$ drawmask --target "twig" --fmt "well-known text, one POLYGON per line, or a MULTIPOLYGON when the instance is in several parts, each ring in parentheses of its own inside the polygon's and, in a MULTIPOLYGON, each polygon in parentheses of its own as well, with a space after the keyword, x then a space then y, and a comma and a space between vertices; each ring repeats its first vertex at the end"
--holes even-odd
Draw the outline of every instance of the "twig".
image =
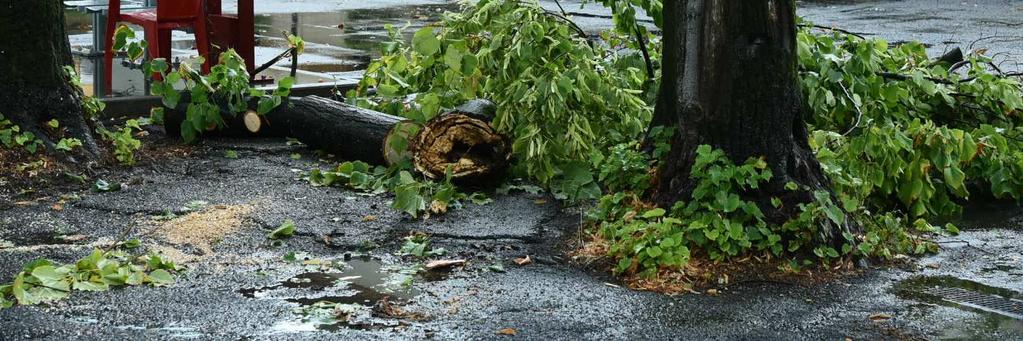
POLYGON ((546 10, 543 10, 544 13, 548 15, 561 20, 565 22, 571 26, 575 30, 576 30, 581 37, 588 40, 589 37, 584 30, 573 21, 567 17, 558 13, 546 10))
POLYGON ((964 66, 970 64, 970 61, 964 60, 958 62, 954 64, 948 69, 948 73, 952 73, 964 66))
POLYGON ((863 117, 863 113, 859 106, 856 102, 851 94, 844 84, 845 83, 839 82, 839 84, 843 91, 845 95, 852 103, 854 108, 857 113, 857 116, 853 124, 846 132, 841 135, 847 136, 857 129, 863 117))
POLYGON ((567 13, 561 4, 559 0, 554 0, 555 3, 560 10, 562 14, 566 17, 569 15, 567 13))
POLYGON ((808 24, 799 24, 798 27, 815 28, 825 30, 829 30, 838 32, 850 35, 857 37, 861 39, 867 39, 863 34, 854 32, 834 27, 829 27, 820 25, 808 24))
POLYGON ((647 43, 645 38, 643 35, 643 31, 638 23, 637 23, 635 28, 635 32, 638 44, 645 61, 648 78, 651 81, 654 77, 654 67, 647 47, 647 43))
POLYGON ((131 227, 125 227, 124 229, 118 237, 111 244, 106 247, 102 249, 104 253, 111 251, 114 248, 121 244, 130 233, 132 229, 131 227))
POLYGON ((295 52, 295 48, 291 48, 286 50, 266 63, 258 67, 251 73, 250 78, 250 82, 255 80, 256 75, 264 71, 272 66, 281 60, 285 57, 295 52))

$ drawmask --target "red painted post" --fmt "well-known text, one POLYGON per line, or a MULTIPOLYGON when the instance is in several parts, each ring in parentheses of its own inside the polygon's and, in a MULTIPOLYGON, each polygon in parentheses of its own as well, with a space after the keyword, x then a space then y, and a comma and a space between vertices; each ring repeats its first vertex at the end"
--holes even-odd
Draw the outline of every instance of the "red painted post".
POLYGON ((255 35, 254 8, 253 0, 238 0, 238 37, 236 50, 245 60, 247 70, 252 71, 255 69, 254 53, 255 35))

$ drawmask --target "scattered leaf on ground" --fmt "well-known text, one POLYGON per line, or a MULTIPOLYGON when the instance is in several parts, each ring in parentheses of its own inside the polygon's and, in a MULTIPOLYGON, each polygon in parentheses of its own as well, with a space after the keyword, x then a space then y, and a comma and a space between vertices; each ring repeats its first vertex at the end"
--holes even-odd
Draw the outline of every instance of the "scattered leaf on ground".
POLYGON ((199 200, 193 200, 186 203, 186 204, 182 209, 182 211, 195 211, 200 209, 209 204, 208 203, 207 201, 199 200))
POLYGON ((237 159, 239 156, 237 152, 233 150, 226 150, 224 153, 224 157, 226 158, 233 159, 237 159))
POLYGON ((488 265, 488 270, 492 271, 493 272, 502 273, 506 272, 505 268, 500 264, 493 264, 489 266, 488 265))
POLYGON ((891 315, 890 315, 886 313, 876 313, 869 316, 869 319, 873 321, 877 321, 886 320, 891 318, 891 315))
POLYGON ((111 192, 120 190, 122 186, 120 183, 110 183, 104 180, 100 179, 95 182, 93 186, 93 190, 97 192, 111 192))
POLYGON ((532 263, 534 263, 533 262, 532 258, 528 255, 524 257, 516 258, 514 261, 516 265, 523 266, 528 265, 532 263))
POLYGON ((377 216, 373 215, 367 215, 362 218, 363 223, 364 222, 370 222, 375 221, 379 218, 377 216))
POLYGON ((462 265, 466 263, 466 260, 462 259, 455 260, 433 260, 426 263, 425 268, 428 270, 434 270, 451 267, 457 265, 462 265))
POLYGON ((497 331, 497 334, 502 335, 512 336, 516 336, 517 335, 517 331, 515 329, 511 328, 505 328, 497 331))
POLYGON ((278 240, 286 238, 289 238, 294 235, 295 231, 295 226, 292 220, 288 219, 283 222, 279 227, 271 232, 268 236, 269 239, 274 240, 278 240))

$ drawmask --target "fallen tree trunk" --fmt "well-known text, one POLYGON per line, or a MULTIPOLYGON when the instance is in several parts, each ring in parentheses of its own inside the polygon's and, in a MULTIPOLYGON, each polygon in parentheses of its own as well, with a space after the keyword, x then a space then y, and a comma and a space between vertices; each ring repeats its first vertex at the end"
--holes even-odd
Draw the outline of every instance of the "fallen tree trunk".
POLYGON ((490 124, 496 112, 496 108, 492 102, 484 100, 473 100, 447 113, 437 116, 426 123, 409 145, 415 169, 431 179, 441 179, 446 177, 449 171, 452 177, 458 179, 466 179, 485 180, 488 175, 501 173, 510 162, 511 144, 505 137, 497 132, 490 124))
MULTIPOLYGON (((349 160, 358 160, 373 164, 392 165, 410 159, 419 172, 432 179, 444 179, 450 166, 453 179, 462 182, 476 182, 502 172, 509 164, 511 147, 506 138, 496 132, 490 125, 496 108, 490 101, 475 100, 429 121, 421 127, 400 117, 374 111, 317 96, 309 96, 301 98, 291 98, 277 108, 261 116, 252 111, 232 116, 223 113, 228 128, 209 133, 237 137, 253 136, 272 137, 292 137, 310 146, 349 160)), ((177 110, 169 111, 166 118, 167 134, 175 136, 180 134, 179 127, 185 116, 186 104, 182 104, 177 110)), ((181 103, 188 103, 184 97, 181 103)))

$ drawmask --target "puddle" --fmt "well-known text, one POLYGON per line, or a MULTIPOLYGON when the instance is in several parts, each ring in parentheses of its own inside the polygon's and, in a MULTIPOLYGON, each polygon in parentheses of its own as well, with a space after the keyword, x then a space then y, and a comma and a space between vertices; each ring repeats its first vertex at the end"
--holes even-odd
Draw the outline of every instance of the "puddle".
POLYGON ((371 258, 356 258, 345 262, 341 272, 327 272, 319 271, 302 273, 273 286, 238 290, 244 297, 260 299, 278 299, 300 305, 292 311, 300 318, 279 322, 271 328, 274 332, 284 333, 317 331, 335 331, 341 329, 380 329, 398 326, 401 322, 395 319, 404 317, 400 306, 411 302, 420 292, 411 286, 413 280, 435 280, 444 278, 444 274, 417 275, 421 270, 417 267, 405 267, 390 265, 371 258))
POLYGON ((898 283, 895 287, 896 295, 902 298, 959 309, 976 313, 983 317, 983 323, 979 325, 967 326, 963 329, 956 326, 950 326, 945 329, 946 336, 963 337, 973 334, 969 329, 983 330, 988 332, 998 330, 1016 334, 1023 333, 1023 294, 1012 290, 985 285, 977 282, 949 276, 922 276, 908 279, 898 283))

